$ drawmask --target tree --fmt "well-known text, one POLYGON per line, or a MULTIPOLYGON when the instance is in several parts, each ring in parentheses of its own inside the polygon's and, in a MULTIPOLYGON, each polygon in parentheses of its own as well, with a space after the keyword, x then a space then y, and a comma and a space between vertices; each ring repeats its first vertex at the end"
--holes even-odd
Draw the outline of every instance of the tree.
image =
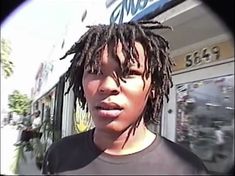
POLYGON ((9 109, 13 112, 14 112, 19 115, 23 115, 25 112, 29 112, 30 110, 31 101, 26 94, 21 94, 18 90, 14 90, 13 93, 8 96, 8 103, 9 109))
POLYGON ((12 75, 13 71, 14 64, 13 66, 13 64, 10 60, 10 56, 12 49, 11 51, 10 42, 8 40, 2 39, 1 40, 1 56, 0 60, 1 66, 3 70, 4 77, 7 78, 12 75))

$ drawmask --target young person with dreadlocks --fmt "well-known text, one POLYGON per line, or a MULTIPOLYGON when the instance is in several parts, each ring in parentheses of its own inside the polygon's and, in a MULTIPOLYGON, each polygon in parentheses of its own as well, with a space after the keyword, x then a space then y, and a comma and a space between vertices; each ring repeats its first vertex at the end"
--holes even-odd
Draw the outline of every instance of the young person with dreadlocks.
POLYGON ((171 67, 173 63, 169 55, 168 46, 168 42, 162 37, 154 32, 162 28, 170 28, 157 22, 151 21, 141 21, 139 22, 130 22, 121 24, 101 25, 88 26, 88 30, 66 53, 62 59, 71 54, 74 54, 71 65, 66 73, 66 77, 70 83, 69 89, 72 88, 74 92, 75 102, 78 98, 82 109, 86 109, 92 116, 95 128, 86 132, 69 136, 62 139, 51 146, 47 152, 44 160, 43 169, 43 174, 99 174, 103 175, 120 174, 141 174, 145 175, 152 174, 205 174, 207 171, 201 160, 195 155, 187 150, 159 135, 151 132, 146 126, 151 120, 155 121, 159 118, 162 107, 164 95, 168 100, 169 91, 172 85, 171 74, 171 67))

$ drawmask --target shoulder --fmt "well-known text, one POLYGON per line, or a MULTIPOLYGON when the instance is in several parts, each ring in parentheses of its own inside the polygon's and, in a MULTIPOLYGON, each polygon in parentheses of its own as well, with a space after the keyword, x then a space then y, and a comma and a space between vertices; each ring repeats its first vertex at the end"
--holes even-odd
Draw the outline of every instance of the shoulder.
POLYGON ((192 170, 196 173, 206 173, 207 171, 207 170, 201 159, 196 155, 188 149, 187 149, 180 145, 176 143, 171 141, 164 137, 161 137, 162 144, 164 148, 165 152, 168 156, 167 157, 169 160, 169 162, 173 162, 180 167, 187 169, 192 170))
POLYGON ((168 139, 164 137, 160 137, 162 138, 162 142, 164 146, 166 149, 166 150, 170 151, 170 153, 174 154, 176 157, 183 158, 187 161, 189 160, 192 161, 197 160, 201 161, 194 153, 180 145, 176 143, 171 141, 168 139))
POLYGON ((64 150, 66 147, 66 150, 76 148, 74 147, 79 147, 80 145, 80 147, 85 144, 84 142, 88 137, 91 132, 91 130, 89 131, 78 134, 76 134, 69 136, 65 137, 54 143, 53 143, 49 149, 49 152, 55 151, 56 153, 56 151, 60 152, 60 150, 64 150))
POLYGON ((179 144, 176 143, 164 137, 160 137, 162 138, 162 143, 168 148, 166 149, 173 151, 171 152, 176 152, 177 154, 181 154, 183 153, 188 154, 193 157, 197 157, 197 156, 187 149, 179 144))
POLYGON ((60 172, 66 170, 71 170, 79 166, 79 167, 84 163, 82 163, 86 158, 86 157, 89 153, 89 149, 88 145, 89 135, 91 134, 92 130, 86 132, 69 136, 63 138, 57 142, 54 143, 50 146, 45 155, 43 165, 43 173, 55 173, 60 172), (79 159, 83 158, 83 160, 82 161, 79 159))

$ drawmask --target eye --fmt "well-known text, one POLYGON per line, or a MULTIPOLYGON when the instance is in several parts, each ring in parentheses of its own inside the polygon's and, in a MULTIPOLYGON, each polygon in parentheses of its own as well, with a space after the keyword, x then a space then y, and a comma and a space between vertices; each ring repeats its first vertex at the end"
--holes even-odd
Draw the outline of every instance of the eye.
POLYGON ((91 69, 86 71, 88 72, 86 73, 91 74, 98 74, 98 70, 94 70, 93 68, 93 70, 91 69))
POLYGON ((141 72, 137 70, 130 70, 129 73, 129 75, 142 75, 142 72, 141 72))
POLYGON ((142 72, 138 70, 130 70, 128 74, 123 77, 126 78, 133 78, 137 76, 141 76, 142 74, 142 72))
POLYGON ((87 69, 84 71, 88 74, 98 75, 102 74, 101 75, 103 74, 101 70, 100 73, 98 69, 87 69))

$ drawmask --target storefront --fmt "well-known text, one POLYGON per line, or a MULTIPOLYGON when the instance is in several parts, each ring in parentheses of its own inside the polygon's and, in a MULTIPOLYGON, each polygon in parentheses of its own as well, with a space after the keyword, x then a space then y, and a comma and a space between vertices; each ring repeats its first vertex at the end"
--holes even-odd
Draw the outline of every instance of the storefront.
POLYGON ((170 100, 167 107, 164 112, 166 113, 162 118, 162 129, 161 133, 168 138, 180 144, 189 149, 199 156, 205 163, 210 170, 217 172, 225 171, 228 167, 228 163, 233 160, 234 148, 233 142, 234 136, 234 53, 232 44, 230 41, 226 41, 203 47, 188 53, 175 57, 177 66, 176 66, 173 78, 174 86, 171 90, 170 100), (223 133, 222 140, 223 150, 222 148, 219 152, 216 145, 218 143, 215 130, 219 127, 223 133), (202 56, 206 57, 197 57, 198 52, 202 56))
MULTIPOLYGON (((165 21, 166 24, 173 26, 173 34, 169 33, 162 33, 169 41, 172 47, 172 57, 174 58, 176 65, 173 69, 173 81, 174 85, 171 90, 169 102, 165 104, 161 121, 161 134, 171 140, 189 149, 202 159, 209 170, 213 173, 223 173, 231 166, 234 161, 234 68, 234 46, 232 38, 227 30, 223 28, 223 24, 214 17, 213 14, 208 13, 201 3, 188 5, 189 9, 179 14, 175 15, 171 13, 173 17, 165 21)), ((170 13, 158 17, 158 19, 166 19, 170 13)), ((177 11, 181 7, 176 7, 174 11, 177 11)))

